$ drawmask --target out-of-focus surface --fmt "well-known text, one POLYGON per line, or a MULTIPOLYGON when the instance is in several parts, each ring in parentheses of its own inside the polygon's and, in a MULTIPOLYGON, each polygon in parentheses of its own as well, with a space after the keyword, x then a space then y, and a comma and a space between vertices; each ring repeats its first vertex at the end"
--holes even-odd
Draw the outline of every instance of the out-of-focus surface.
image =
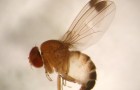
MULTIPOLYGON (((44 68, 38 69, 31 67, 28 61, 28 55, 31 48, 36 45, 38 46, 44 41, 51 39, 56 39, 61 37, 69 27, 73 20, 81 9, 89 0, 0 0, 0 60, 0 90, 57 90, 56 83, 56 74, 51 75, 53 81, 49 82, 45 76, 44 68)), ((140 30, 140 0, 113 0, 116 4, 116 15, 109 29, 105 34, 101 40, 96 44, 84 51, 83 52, 89 55, 92 59, 97 67, 98 78, 94 90, 140 90, 140 30)), ((73 88, 64 87, 65 90, 76 90, 80 89, 78 84, 67 83, 73 88)))

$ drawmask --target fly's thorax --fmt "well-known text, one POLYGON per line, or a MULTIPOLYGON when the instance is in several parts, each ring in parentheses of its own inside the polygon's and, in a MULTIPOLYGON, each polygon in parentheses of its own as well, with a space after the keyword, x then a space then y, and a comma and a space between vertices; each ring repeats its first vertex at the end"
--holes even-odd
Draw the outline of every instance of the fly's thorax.
POLYGON ((68 63, 69 53, 68 46, 64 43, 60 41, 56 40, 49 40, 47 41, 43 43, 42 42, 41 49, 41 53, 43 57, 44 62, 48 62, 53 69, 54 67, 55 71, 56 71, 60 73, 64 73, 62 72, 66 73, 68 70, 68 65, 67 67, 68 63))
POLYGON ((96 78, 96 68, 94 64, 88 55, 82 53, 78 51, 72 51, 73 52, 70 52, 69 64, 70 63, 69 71, 68 75, 75 79, 77 83, 82 84, 85 88, 88 87, 89 87, 89 88, 94 86, 96 78))
POLYGON ((53 52, 61 48, 67 48, 68 49, 65 44, 58 40, 50 40, 43 42, 41 45, 41 50, 42 54, 44 52, 53 52))

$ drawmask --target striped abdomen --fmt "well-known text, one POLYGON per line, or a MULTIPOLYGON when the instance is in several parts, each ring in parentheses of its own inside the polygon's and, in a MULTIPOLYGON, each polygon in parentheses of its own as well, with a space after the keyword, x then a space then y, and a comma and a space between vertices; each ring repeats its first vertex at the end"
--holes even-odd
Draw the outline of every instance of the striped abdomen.
POLYGON ((82 85, 80 90, 90 90, 94 87, 96 78, 96 68, 94 64, 91 60, 90 57, 78 51, 73 51, 71 52, 70 53, 70 54, 69 65, 70 63, 68 75, 75 79, 77 83, 81 84, 82 85))

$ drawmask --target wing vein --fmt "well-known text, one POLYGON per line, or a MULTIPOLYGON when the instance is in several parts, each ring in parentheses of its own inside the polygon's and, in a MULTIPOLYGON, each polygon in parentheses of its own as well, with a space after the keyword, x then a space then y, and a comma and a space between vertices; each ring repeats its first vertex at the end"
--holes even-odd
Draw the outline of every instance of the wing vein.
MULTIPOLYGON (((85 33, 79 34, 81 35, 78 34, 79 37, 83 35, 85 36, 82 37, 76 40, 75 38, 75 41, 71 42, 72 44, 78 41, 83 38, 87 37, 95 33, 100 32, 102 31, 99 31, 95 32, 93 28, 95 26, 99 23, 107 16, 110 14, 112 14, 110 13, 115 9, 112 9, 111 12, 108 13, 108 14, 101 18, 98 22, 94 24, 92 28, 88 29, 86 33, 89 31, 92 30, 93 32, 86 35, 83 34, 85 34, 85 33)), ((89 21, 88 23, 91 21, 92 21, 92 19, 93 19, 97 16, 101 13, 103 12, 102 11, 104 11, 106 8, 107 10, 107 7, 109 7, 111 4, 110 5, 106 7, 104 8, 105 9, 101 11, 101 12, 96 15, 96 16, 89 21)), ((87 25, 88 24, 85 25, 86 27, 87 25)), ((83 29, 83 28, 82 27, 82 29, 83 29)))
MULTIPOLYGON (((74 31, 77 25, 78 23, 79 25, 79 21, 82 20, 82 19, 87 13, 91 8, 90 8, 78 19, 77 23, 76 23, 71 31, 71 32, 74 31)), ((65 38, 67 39, 64 41, 68 42, 71 42, 71 40, 76 38, 77 35, 76 34, 80 32, 81 32, 82 29, 80 30, 76 33, 75 32, 71 38, 65 38), (75 35, 76 35, 76 36, 75 37, 75 35)), ((92 15, 92 13, 95 9, 90 13, 89 13, 88 17, 91 13, 92 15)), ((86 17, 84 21, 87 19, 86 17)), ((79 28, 81 25, 78 27, 79 28)), ((70 33, 68 36, 69 37, 70 33)), ((78 29, 77 28, 77 30, 78 30, 78 29)))

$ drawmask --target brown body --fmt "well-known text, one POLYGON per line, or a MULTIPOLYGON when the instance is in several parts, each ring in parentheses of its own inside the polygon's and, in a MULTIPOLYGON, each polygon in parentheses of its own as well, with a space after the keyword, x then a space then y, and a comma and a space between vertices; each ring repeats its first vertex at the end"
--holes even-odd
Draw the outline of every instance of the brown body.
POLYGON ((51 40, 44 42, 41 46, 41 53, 44 63, 46 71, 47 73, 48 71, 51 75, 52 72, 54 72, 54 70, 59 73, 64 74, 62 73, 67 73, 68 71, 68 60, 70 51, 69 53, 68 49, 68 45, 56 40, 51 40))
MULTIPOLYGON (((62 78, 62 79, 73 82, 77 83, 82 84, 81 90, 89 90, 94 86, 96 78, 95 66, 88 56, 78 51, 69 51, 69 45, 60 41, 56 40, 50 40, 43 43, 42 44, 40 50, 41 48, 41 55, 37 55, 42 57, 42 59, 45 69, 46 73, 49 74, 53 73, 55 70, 62 78), (80 76, 80 75, 84 75, 85 76, 80 76), (88 88, 90 89, 85 89, 88 88), (76 70, 78 71, 75 71, 76 70)), ((38 56, 37 58, 29 59, 33 61, 30 61, 31 65, 32 64, 37 60, 38 60, 38 56)), ((32 53, 34 50, 33 48, 33 50, 32 53)))

